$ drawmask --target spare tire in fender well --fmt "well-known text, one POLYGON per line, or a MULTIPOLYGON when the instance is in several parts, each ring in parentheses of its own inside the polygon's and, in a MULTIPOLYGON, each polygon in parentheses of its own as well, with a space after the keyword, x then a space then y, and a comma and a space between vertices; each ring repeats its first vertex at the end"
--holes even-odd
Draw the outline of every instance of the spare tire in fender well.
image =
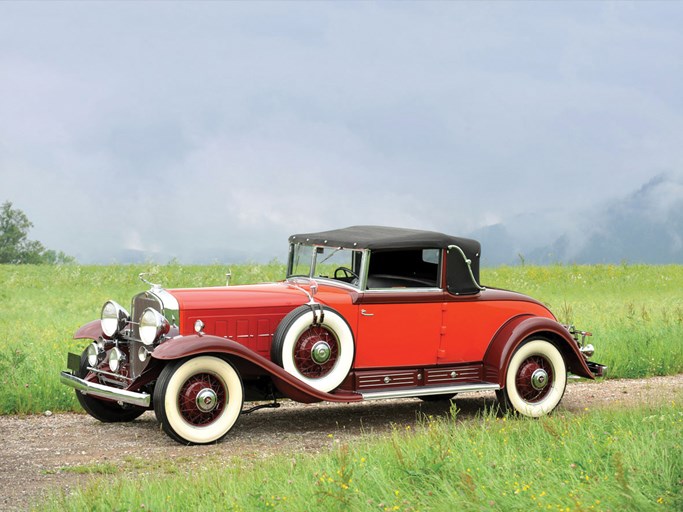
POLYGON ((283 318, 274 333, 271 349, 271 360, 289 373, 316 389, 326 392, 330 392, 339 386, 347 376, 352 366, 355 354, 355 343, 352 331, 348 323, 341 314, 329 307, 318 304, 307 304, 294 309, 283 318))

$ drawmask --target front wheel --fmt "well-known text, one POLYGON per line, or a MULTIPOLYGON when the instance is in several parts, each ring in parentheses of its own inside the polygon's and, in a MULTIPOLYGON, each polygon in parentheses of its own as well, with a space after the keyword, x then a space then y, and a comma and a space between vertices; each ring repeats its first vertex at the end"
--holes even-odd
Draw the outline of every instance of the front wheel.
POLYGON ((163 429, 172 439, 184 444, 206 444, 216 442, 223 438, 235 424, 242 410, 244 394, 242 381, 237 371, 229 362, 214 356, 198 356, 172 362, 162 370, 155 387, 153 397, 155 414, 163 429))
MULTIPOLYGON (((75 393, 78 401, 85 411, 91 416, 102 422, 108 423, 133 421, 145 412, 144 408, 127 405, 120 405, 114 401, 97 398, 89 395, 84 394, 80 391, 76 389, 75 393)), ((82 353, 79 371, 77 376, 88 381, 88 373, 87 350, 82 353)))
POLYGON ((512 409, 522 415, 532 417, 539 417, 550 413, 559 403, 563 396, 566 387, 567 377, 566 364, 560 351, 549 341, 541 338, 527 340, 515 351, 508 366, 505 387, 497 392, 498 399, 504 410, 512 409))

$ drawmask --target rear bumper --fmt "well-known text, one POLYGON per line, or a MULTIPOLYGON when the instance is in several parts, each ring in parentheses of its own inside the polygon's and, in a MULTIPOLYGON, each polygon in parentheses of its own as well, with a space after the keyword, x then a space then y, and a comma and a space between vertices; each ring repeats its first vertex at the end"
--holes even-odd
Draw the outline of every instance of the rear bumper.
POLYGON ((63 384, 73 388, 82 393, 96 397, 115 401, 146 408, 150 408, 151 396, 147 393, 140 393, 107 386, 97 383, 86 381, 66 371, 60 372, 60 382, 63 384))
POLYGON ((608 367, 597 363, 589 361, 586 363, 592 374, 596 377, 605 377, 608 372, 608 367))

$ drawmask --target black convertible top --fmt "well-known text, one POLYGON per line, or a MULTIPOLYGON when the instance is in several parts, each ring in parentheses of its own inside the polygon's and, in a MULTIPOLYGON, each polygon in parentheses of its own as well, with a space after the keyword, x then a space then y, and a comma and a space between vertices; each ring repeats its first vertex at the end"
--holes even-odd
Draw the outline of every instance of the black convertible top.
POLYGON ((315 233, 308 233, 292 235, 288 240, 292 243, 297 243, 356 249, 396 249, 419 248, 446 248, 451 245, 456 245, 469 255, 476 257, 480 251, 480 243, 474 240, 447 235, 437 232, 403 228, 376 226, 351 226, 351 227, 315 233))
POLYGON ((456 294, 470 294, 477 293, 482 289, 478 283, 479 275, 480 243, 475 240, 452 236, 437 232, 412 229, 377 226, 353 226, 345 228, 315 233, 296 234, 289 237, 289 242, 293 244, 316 245, 339 248, 354 249, 368 249, 374 251, 420 249, 445 249, 447 254, 447 287, 450 292, 456 294))

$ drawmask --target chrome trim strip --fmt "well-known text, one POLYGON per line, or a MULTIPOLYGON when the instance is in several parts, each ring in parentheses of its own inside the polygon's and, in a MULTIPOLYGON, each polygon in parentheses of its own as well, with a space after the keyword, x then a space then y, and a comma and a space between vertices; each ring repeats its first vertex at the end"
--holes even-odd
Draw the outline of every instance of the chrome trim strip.
POLYGON ((174 311, 179 311, 179 304, 177 300, 171 293, 166 290, 161 288, 149 290, 154 294, 160 299, 163 305, 164 309, 168 309, 174 311))
POLYGON ((363 292, 366 290, 367 286, 368 275, 370 263, 370 259, 371 255, 369 250, 366 249, 361 251, 360 277, 358 285, 359 290, 363 292))
POLYGON ((497 390, 501 388, 498 384, 482 383, 466 384, 450 386, 445 386, 433 387, 429 386, 419 387, 413 387, 405 389, 381 391, 374 391, 366 393, 361 393, 364 400, 370 400, 394 398, 403 398, 444 394, 455 393, 460 393, 497 390))
POLYGON ((63 370, 60 374, 60 382, 77 390, 85 394, 147 408, 151 405, 151 396, 147 393, 139 393, 107 386, 100 384, 87 381, 77 377, 63 370))

